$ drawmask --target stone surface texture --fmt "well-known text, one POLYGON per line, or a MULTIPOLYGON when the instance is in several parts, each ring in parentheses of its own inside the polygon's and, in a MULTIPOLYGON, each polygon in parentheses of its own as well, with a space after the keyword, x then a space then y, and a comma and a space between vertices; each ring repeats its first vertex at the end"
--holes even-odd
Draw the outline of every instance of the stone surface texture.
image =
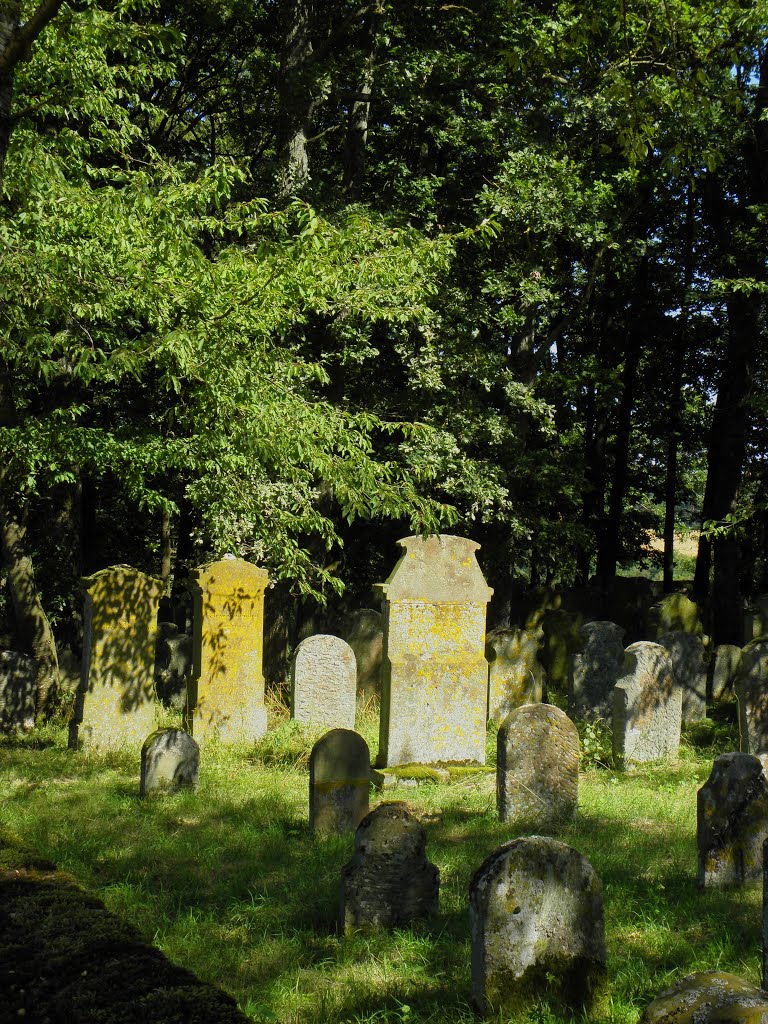
POLYGON ((605 983, 606 959, 602 886, 589 862, 573 848, 547 837, 533 836, 507 842, 490 855, 474 875, 470 887, 470 919, 472 962, 472 999, 480 1014, 516 1014, 541 997, 576 1010, 592 1007, 601 995, 605 983))
POLYGON ((703 720, 706 716, 706 697, 708 662, 707 653, 701 638, 693 633, 678 630, 661 635, 656 642, 669 651, 671 658, 672 670, 677 683, 682 688, 682 723, 690 723, 703 720))
POLYGON ((267 715, 264 701, 263 650, 263 626, 264 592, 268 582, 267 572, 239 558, 226 558, 204 565, 191 573, 189 584, 193 600, 193 669, 188 683, 184 725, 200 745, 214 737, 227 744, 254 742, 263 737, 267 728, 267 715))
POLYGON ((355 851, 351 860, 341 871, 340 929, 346 934, 359 929, 403 927, 413 920, 430 916, 437 912, 439 891, 439 869, 426 858, 426 832, 420 823, 402 803, 384 803, 369 813, 359 825, 355 834, 355 851))
POLYGON ((163 582, 129 566, 119 565, 104 569, 85 580, 84 636, 82 670, 70 726, 69 742, 71 747, 82 745, 89 749, 105 751, 131 745, 136 750, 155 727, 155 704, 153 683, 158 604, 163 591, 163 582))
POLYGON ((585 623, 580 628, 581 645, 579 650, 570 656, 568 678, 568 709, 571 717, 589 719, 601 718, 610 722, 612 711, 612 690, 622 673, 624 656, 624 628, 613 622, 602 620, 585 623))
POLYGON ((648 1005, 640 1019, 640 1024, 765 1024, 768 1019, 768 994, 734 975, 725 972, 714 971, 698 973, 682 978, 669 988, 663 991, 648 1005))
POLYGON ((37 664, 33 658, 18 651, 0 651, 0 734, 11 733, 18 730, 27 731, 34 727, 35 705, 37 690, 37 664))
POLYGON ((547 673, 547 685, 554 693, 567 694, 570 658, 580 647, 582 642, 581 629, 585 619, 579 614, 559 608, 546 613, 542 621, 543 635, 540 652, 540 659, 547 673))
POLYGON ((484 656, 486 606, 492 591, 486 584, 474 553, 480 545, 465 538, 443 535, 425 538, 412 536, 398 542, 405 550, 388 581, 380 586, 386 598, 380 739, 377 765, 381 767, 418 762, 469 761, 484 763, 488 672, 488 664, 484 656))
POLYGON ((671 656, 665 648, 652 642, 640 641, 627 647, 624 656, 623 673, 613 690, 613 752, 619 763, 626 764, 667 759, 675 756, 679 747, 682 710, 682 689, 677 685, 672 671, 671 656))
POLYGON ((193 738, 183 730, 171 728, 165 728, 154 731, 146 740, 142 747, 141 758, 140 796, 155 792, 166 792, 184 788, 196 789, 198 780, 199 768, 199 747, 193 738))
POLYGON ((756 640, 743 648, 740 662, 734 686, 737 697, 740 739, 740 748, 742 752, 756 754, 768 754, 768 640, 756 640))
POLYGON ((514 708, 531 703, 538 703, 543 699, 545 672, 538 658, 541 630, 529 630, 517 628, 491 630, 486 636, 486 657, 489 663, 488 708, 488 718, 500 723, 514 708))
POLYGON ((698 882, 700 886, 733 887, 758 884, 762 880, 763 866, 763 842, 768 836, 768 786, 761 761, 755 756, 744 753, 726 753, 715 758, 711 775, 697 795, 698 882))
POLYGON ((737 675, 741 660, 741 648, 731 644, 720 644, 715 649, 711 667, 712 679, 712 696, 714 700, 722 700, 728 693, 732 692, 737 675))
POLYGON ((500 727, 497 738, 497 809, 501 821, 526 821, 535 824, 537 828, 553 828, 571 819, 576 811, 578 796, 579 740, 577 728, 563 711, 551 705, 538 703, 523 706, 512 711, 500 727))
POLYGON ((357 672, 357 692, 360 698, 366 700, 373 696, 381 696, 382 655, 383 649, 384 618, 381 612, 366 608, 350 613, 345 620, 340 634, 351 647, 355 655, 357 672))
POLYGON ((318 740, 312 748, 309 764, 309 822, 311 835, 343 834, 354 831, 369 811, 370 769, 370 755, 368 745, 362 736, 350 729, 338 728, 330 731, 318 740))
POLYGON ((355 725, 357 668, 353 649, 342 639, 333 635, 317 634, 304 639, 297 647, 291 664, 291 717, 302 724, 329 729, 353 729, 355 725))
POLYGON ((158 698, 165 704, 175 710, 183 710, 186 699, 187 677, 191 674, 193 662, 192 653, 192 636, 179 631, 179 627, 175 623, 159 622, 156 645, 154 676, 158 698))
POLYGON ((687 632, 702 636, 703 628, 700 620, 698 606, 684 594, 674 592, 666 595, 652 606, 649 612, 647 634, 649 639, 654 640, 668 633, 679 631, 687 632))

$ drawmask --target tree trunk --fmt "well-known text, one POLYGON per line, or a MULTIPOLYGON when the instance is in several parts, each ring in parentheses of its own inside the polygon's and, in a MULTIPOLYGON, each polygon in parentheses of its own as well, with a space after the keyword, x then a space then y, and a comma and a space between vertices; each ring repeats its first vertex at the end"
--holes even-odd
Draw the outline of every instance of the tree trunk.
POLYGON ((372 91, 374 82, 376 53, 377 45, 383 23, 383 8, 376 8, 364 18, 365 57, 357 92, 350 106, 344 158, 344 183, 348 200, 354 201, 359 198, 364 177, 368 126, 372 91))
POLYGON ((313 86, 313 47, 312 36, 313 6, 310 0, 291 0, 287 8, 288 17, 281 60, 281 71, 279 87, 280 115, 280 128, 279 149, 282 163, 279 196, 284 200, 301 194, 310 179, 309 159, 307 147, 314 105, 313 86))

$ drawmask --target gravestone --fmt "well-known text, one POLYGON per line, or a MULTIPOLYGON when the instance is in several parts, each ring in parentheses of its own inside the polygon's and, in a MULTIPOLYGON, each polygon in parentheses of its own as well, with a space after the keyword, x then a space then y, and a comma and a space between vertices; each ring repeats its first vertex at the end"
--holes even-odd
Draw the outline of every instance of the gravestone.
POLYGON ((754 640, 768 637, 768 595, 763 595, 754 599, 749 607, 745 610, 743 619, 744 627, 743 637, 745 646, 754 640))
POLYGON ((255 742, 264 736, 267 728, 267 715, 264 700, 264 678, 262 669, 264 592, 269 579, 266 571, 232 556, 205 565, 191 572, 189 584, 193 601, 193 668, 188 680, 185 727, 200 744, 215 737, 227 744, 255 742))
POLYGON ((578 796, 579 738, 576 727, 563 711, 550 704, 528 704, 512 711, 500 727, 497 738, 497 807, 500 820, 506 822, 513 820, 535 822, 538 828, 553 828, 571 819, 576 811, 578 796))
POLYGON ((682 688, 682 721, 687 724, 703 720, 706 716, 707 652, 700 638, 695 634, 682 631, 676 631, 663 634, 655 641, 670 652, 672 669, 677 684, 682 688))
POLYGON ((547 837, 535 836, 508 841, 489 856, 475 873, 470 886, 470 914, 473 1002, 481 1014, 505 1016, 519 1013, 541 997, 575 1010, 589 1010, 602 994, 606 975, 606 957, 602 886, 588 860, 571 847, 547 837))
POLYGON ((480 545, 465 538, 441 535, 428 537, 408 537, 399 542, 404 552, 387 582, 380 587, 386 598, 384 651, 378 768, 416 762, 484 762, 488 669, 484 654, 486 606, 492 592, 485 583, 474 553, 480 545))
POLYGON ((382 653, 383 647, 383 614, 373 609, 360 609, 350 614, 345 620, 340 634, 353 650, 355 656, 357 671, 357 694, 364 701, 381 694, 382 653))
POLYGON ((402 927, 417 919, 431 916, 437 912, 439 891, 439 869, 426 858, 426 833, 419 821, 401 803, 383 803, 372 811, 362 820, 355 833, 355 851, 351 861, 342 869, 341 883, 340 928, 346 934, 358 929, 402 927))
POLYGON ((638 1024, 761 1024, 768 1019, 768 994, 731 973, 716 971, 706 971, 687 976, 679 980, 672 986, 664 990, 647 1006, 638 1024))
POLYGON ((735 887, 760 883, 763 873, 762 846, 768 834, 768 786, 761 761, 755 756, 744 753, 726 753, 715 758, 711 775, 697 795, 698 882, 701 887, 735 887))
POLYGON ((560 609, 562 602, 562 594, 550 587, 544 586, 526 590, 520 600, 520 620, 526 629, 536 631, 541 628, 545 616, 548 612, 560 609))
POLYGON ((580 647, 582 640, 580 631, 584 621, 581 615, 559 608, 545 614, 542 624, 543 635, 540 652, 540 660, 546 671, 548 693, 566 694, 568 689, 569 663, 572 656, 580 647))
POLYGON ((682 708, 682 689, 677 685, 672 671, 671 656, 665 648, 652 642, 641 641, 629 646, 625 651, 623 673, 613 690, 613 753, 619 763, 626 764, 671 758, 675 756, 679 748, 682 708))
POLYGON ((37 690, 37 664, 34 659, 20 652, 6 650, 0 652, 0 734, 11 733, 17 730, 27 731, 34 727, 35 705, 37 690))
POLYGON ((179 632, 179 628, 175 623, 159 622, 156 645, 154 675, 158 698, 166 705, 176 710, 183 710, 186 698, 187 678, 192 672, 192 640, 191 635, 179 632))
POLYGON ((570 656, 568 678, 568 709, 571 717, 589 719, 602 718, 609 722, 612 712, 612 690, 622 673, 624 654, 623 636, 625 631, 620 625, 609 621, 588 622, 580 627, 581 648, 570 656))
POLYGON ((538 651, 541 632, 516 628, 490 630, 486 638, 486 657, 489 663, 488 706, 488 718, 500 723, 514 708, 527 704, 540 702, 543 698, 544 670, 538 659, 538 651))
POLYGON ((103 751, 129 746, 136 749, 155 728, 154 665, 158 604, 164 589, 163 581, 147 575, 129 566, 117 565, 100 571, 85 580, 84 636, 82 670, 69 729, 69 746, 75 749, 80 743, 89 749, 103 751))
POLYGON ((768 753, 768 640, 756 640, 743 648, 741 659, 734 686, 737 697, 740 739, 740 748, 742 752, 760 755, 768 753))
POLYGON ((716 646, 711 665, 712 681, 712 698, 716 701, 722 700, 728 693, 732 692, 741 660, 741 648, 735 645, 726 644, 716 646))
POLYGON ((297 647, 291 664, 291 717, 302 724, 329 729, 353 729, 355 722, 356 698, 356 665, 354 651, 344 640, 332 635, 316 634, 305 639, 297 647))
POLYGON ((309 832, 314 835, 341 834, 355 830, 369 810, 370 766, 369 748, 363 737, 350 729, 336 728, 327 733, 313 745, 309 763, 309 832))
POLYGON ((147 738, 142 747, 141 759, 140 794, 143 796, 153 792, 160 793, 186 788, 194 789, 197 787, 199 768, 199 746, 190 735, 182 730, 171 728, 164 728, 156 731, 147 738))
POLYGON ((650 608, 649 612, 647 634, 649 639, 654 640, 668 633, 681 631, 703 636, 703 630, 697 605, 683 593, 674 592, 666 595, 650 608))

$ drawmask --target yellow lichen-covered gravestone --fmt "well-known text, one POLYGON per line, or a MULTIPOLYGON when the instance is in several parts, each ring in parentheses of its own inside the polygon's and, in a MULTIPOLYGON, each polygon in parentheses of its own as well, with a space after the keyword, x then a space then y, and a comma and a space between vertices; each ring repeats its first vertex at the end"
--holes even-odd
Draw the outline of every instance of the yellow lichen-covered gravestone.
POLYGON ((413 535, 398 542, 405 550, 387 582, 379 585, 386 598, 383 657, 381 722, 378 767, 418 762, 423 763, 472 761, 484 764, 488 668, 484 652, 486 607, 492 591, 486 584, 474 553, 480 545, 468 539, 443 535, 424 538, 413 535))
POLYGON ((75 748, 80 743, 89 749, 108 750, 131 744, 139 750, 147 734, 155 729, 155 712, 153 678, 158 605, 163 592, 163 582, 129 566, 117 565, 100 571, 85 580, 84 648, 81 678, 69 731, 69 746, 75 748))
POLYGON ((268 582, 267 572, 241 559, 226 557, 193 570, 189 583, 193 598, 193 671, 188 683, 185 725, 200 745, 215 736, 225 743, 254 742, 266 733, 267 717, 264 699, 264 678, 262 670, 264 593, 268 582))

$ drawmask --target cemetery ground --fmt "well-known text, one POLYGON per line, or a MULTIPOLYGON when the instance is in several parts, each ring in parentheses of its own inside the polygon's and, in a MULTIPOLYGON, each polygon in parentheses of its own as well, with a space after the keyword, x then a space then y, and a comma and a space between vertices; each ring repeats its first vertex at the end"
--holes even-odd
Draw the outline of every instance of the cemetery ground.
MULTIPOLYGON (((139 751, 98 756, 67 750, 65 727, 53 725, 17 739, 0 739, 0 839, 18 841, 52 861, 178 963, 231 994, 254 1021, 287 1024, 438 1024, 464 1024, 478 1020, 470 1005, 469 882, 476 868, 504 841, 539 830, 502 824, 497 819, 493 772, 458 772, 449 783, 426 781, 371 795, 371 807, 383 800, 403 800, 427 827, 427 857, 441 869, 439 915, 407 929, 340 936, 337 930, 340 870, 352 854, 353 835, 311 839, 308 827, 308 756, 316 735, 289 721, 285 707, 273 698, 268 736, 251 748, 206 744, 202 750, 198 791, 139 798, 139 751)), ((711 722, 686 735, 677 761, 622 771, 587 763, 581 775, 577 818, 551 834, 586 855, 604 885, 610 1000, 596 1020, 635 1023, 646 1004, 676 979, 698 970, 723 969, 759 985, 761 891, 697 889, 696 790, 708 779, 715 754, 738 748, 734 705, 724 705, 718 725, 711 722)), ((376 752, 377 715, 371 708, 356 725, 376 752)), ((553 1023, 566 1020, 555 1008, 535 1006, 526 1019, 553 1023)), ((488 730, 488 764, 495 762, 495 734, 488 730)))

